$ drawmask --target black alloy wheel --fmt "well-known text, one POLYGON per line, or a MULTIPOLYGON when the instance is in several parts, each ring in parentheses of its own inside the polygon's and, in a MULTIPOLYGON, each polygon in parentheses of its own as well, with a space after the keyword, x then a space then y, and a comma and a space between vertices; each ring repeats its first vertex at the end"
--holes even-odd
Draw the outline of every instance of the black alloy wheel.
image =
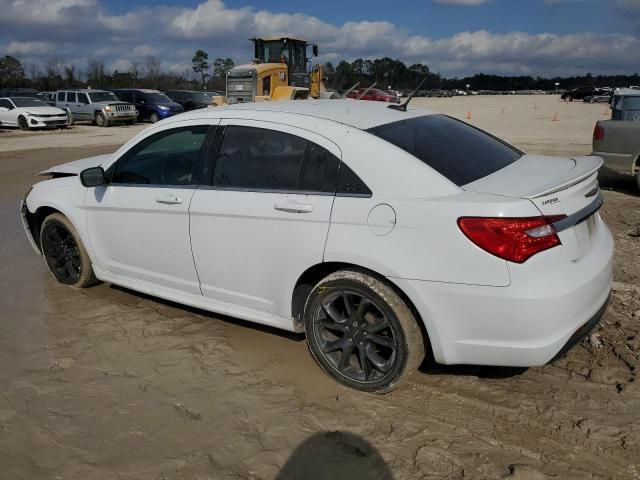
POLYGON ((47 263, 51 271, 58 281, 65 284, 74 285, 79 282, 82 272, 82 262, 80 249, 74 237, 63 224, 54 221, 47 224, 42 234, 42 249, 47 263))
POLYGON ((398 342, 389 321, 382 308, 378 307, 374 300, 360 293, 344 290, 332 294, 323 299, 318 309, 314 313, 314 334, 318 342, 322 356, 335 370, 348 379, 356 382, 369 383, 382 379, 391 371, 397 358, 398 342))

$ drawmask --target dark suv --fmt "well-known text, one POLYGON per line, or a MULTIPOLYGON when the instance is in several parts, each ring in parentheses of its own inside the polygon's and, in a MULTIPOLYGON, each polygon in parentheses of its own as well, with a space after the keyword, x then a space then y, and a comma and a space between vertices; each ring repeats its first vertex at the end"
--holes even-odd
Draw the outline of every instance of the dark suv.
POLYGON ((139 112, 138 121, 148 121, 155 123, 160 120, 184 112, 184 108, 180 104, 173 101, 166 95, 156 90, 144 89, 113 89, 112 91, 120 100, 133 103, 139 112))
POLYGON ((211 97, 204 92, 181 90, 170 90, 165 92, 166 95, 174 101, 178 103, 187 111, 214 106, 214 104, 211 97))
POLYGON ((582 100, 586 97, 600 94, 600 89, 593 87, 587 86, 584 86, 565 91, 561 96, 562 100, 570 101, 577 100, 582 100))

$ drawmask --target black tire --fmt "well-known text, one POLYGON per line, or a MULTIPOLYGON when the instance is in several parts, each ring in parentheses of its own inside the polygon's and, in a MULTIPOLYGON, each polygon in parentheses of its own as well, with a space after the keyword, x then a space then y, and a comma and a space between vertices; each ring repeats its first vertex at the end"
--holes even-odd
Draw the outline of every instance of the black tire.
POLYGON ((157 123, 159 121, 159 117, 155 112, 150 115, 149 119, 152 124, 155 123, 157 123))
POLYGON ((50 271, 59 282, 77 288, 87 287, 98 282, 92 268, 92 264, 79 236, 70 221, 63 214, 55 213, 46 217, 41 227, 40 236, 40 243, 45 260, 50 271))
POLYGON ((417 369, 425 357, 425 346, 421 331, 411 310, 393 288, 384 282, 362 271, 354 270, 340 270, 326 277, 315 286, 307 300, 304 313, 304 323, 308 346, 313 358, 326 373, 342 384, 360 391, 379 394, 391 391, 403 380, 417 369))
POLYGON ((104 114, 102 112, 98 112, 95 117, 95 122, 97 126, 102 127, 107 127, 108 125, 108 121, 104 114))
POLYGON ((19 116, 18 121, 18 125, 21 130, 28 130, 29 128, 27 119, 23 116, 19 116))

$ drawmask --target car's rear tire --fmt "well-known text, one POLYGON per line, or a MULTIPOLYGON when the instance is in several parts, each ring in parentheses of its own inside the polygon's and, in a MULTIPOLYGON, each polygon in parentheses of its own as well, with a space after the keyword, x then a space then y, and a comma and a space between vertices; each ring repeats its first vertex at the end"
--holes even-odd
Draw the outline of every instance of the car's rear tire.
POLYGON ((312 290, 305 305, 304 323, 309 349, 314 359, 325 372, 342 384, 364 392, 375 393, 384 393, 392 390, 411 373, 415 372, 425 357, 425 345, 421 331, 411 310, 394 289, 383 281, 363 271, 355 270, 340 270, 324 278, 312 290))
POLYGON ((87 287, 98 282, 94 274, 91 261, 77 232, 69 220, 61 214, 55 213, 46 217, 42 224, 40 231, 40 243, 44 258, 50 271, 59 282, 77 288, 87 287))
POLYGON ((108 126, 108 122, 105 116, 102 112, 98 112, 95 117, 95 122, 97 126, 102 127, 106 127, 108 126))
POLYGON ((159 121, 159 117, 156 113, 152 113, 149 118, 150 121, 153 125, 153 123, 157 123, 159 121))
POLYGON ((26 118, 23 116, 19 116, 18 119, 18 125, 21 130, 28 130, 29 128, 28 122, 26 118))

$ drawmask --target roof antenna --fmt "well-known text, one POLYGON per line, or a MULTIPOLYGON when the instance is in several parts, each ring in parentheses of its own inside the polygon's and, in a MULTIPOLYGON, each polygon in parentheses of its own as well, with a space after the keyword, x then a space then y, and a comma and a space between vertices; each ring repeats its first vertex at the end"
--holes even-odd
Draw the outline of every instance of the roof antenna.
POLYGON ((396 104, 388 105, 388 109, 389 108, 400 111, 405 112, 407 111, 407 107, 409 103, 414 96, 418 91, 427 78, 427 76, 425 76, 419 84, 416 89, 412 91, 404 103, 398 105, 396 104))
POLYGON ((358 82, 355 84, 345 92, 344 92, 340 98, 345 98, 347 94, 348 94, 358 87, 360 84, 360 82, 358 82))
POLYGON ((377 82, 374 82, 373 84, 368 87, 359 95, 357 99, 359 100, 363 98, 367 93, 377 85, 377 82))

